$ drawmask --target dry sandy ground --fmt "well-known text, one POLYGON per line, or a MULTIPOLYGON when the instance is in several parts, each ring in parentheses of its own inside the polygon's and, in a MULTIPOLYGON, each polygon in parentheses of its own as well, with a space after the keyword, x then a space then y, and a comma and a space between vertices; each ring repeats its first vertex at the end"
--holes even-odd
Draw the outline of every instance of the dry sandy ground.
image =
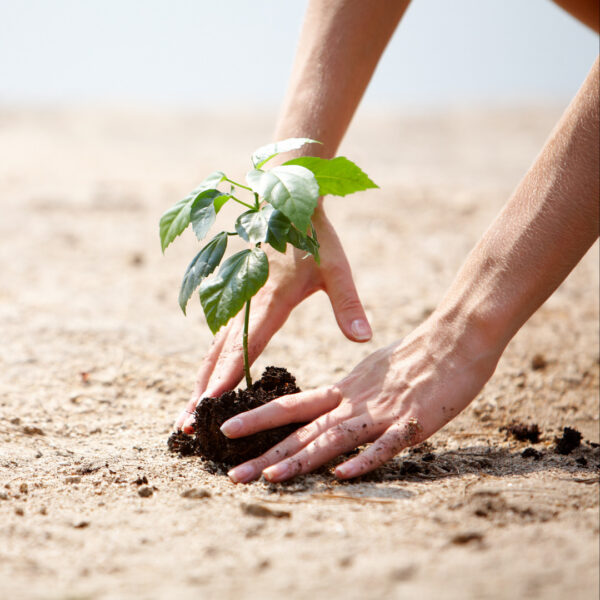
MULTIPOLYGON (((178 283, 196 245, 189 234, 161 257, 156 224, 161 213, 216 167, 242 178, 250 151, 270 139, 273 115, 153 113, 131 110, 0 110, 0 337, 0 594, 1 598, 88 599, 169 598, 563 598, 598 598, 598 448, 586 443, 567 457, 553 453, 554 437, 566 426, 577 427, 590 442, 598 442, 598 246, 594 247, 559 290, 512 341, 491 382, 469 408, 418 452, 406 452, 376 477, 341 485, 326 470, 286 486, 235 486, 225 477, 208 473, 199 459, 181 459, 167 452, 166 441, 174 416, 188 398, 196 368, 211 339, 196 300, 186 319, 177 306, 178 283), (513 419, 540 424, 539 460, 520 456, 529 444, 510 439, 498 429, 513 419), (141 498, 136 481, 145 477, 154 494, 141 498), (206 491, 197 498, 182 495, 192 488, 206 491), (544 358, 544 368, 531 367, 537 353, 544 358), (264 508, 285 513, 279 519, 264 508)), ((254 368, 257 375, 266 364, 287 365, 304 389, 337 379, 367 353, 409 332, 435 305, 465 255, 527 169, 550 130, 560 110, 532 109, 358 117, 342 149, 381 185, 381 190, 327 202, 348 252, 376 333, 369 345, 353 345, 338 333, 324 294, 313 297, 295 312, 254 368)))

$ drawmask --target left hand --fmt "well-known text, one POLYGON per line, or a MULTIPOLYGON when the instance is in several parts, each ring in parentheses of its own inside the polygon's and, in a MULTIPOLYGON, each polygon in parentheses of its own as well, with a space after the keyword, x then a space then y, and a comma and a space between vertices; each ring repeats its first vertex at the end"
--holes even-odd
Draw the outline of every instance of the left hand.
POLYGON ((315 469, 336 457, 369 442, 375 443, 335 469, 335 475, 342 479, 356 477, 375 469, 407 447, 422 442, 464 409, 478 393, 492 374, 501 352, 482 352, 480 346, 473 341, 465 341, 464 329, 443 324, 432 316, 407 338, 377 351, 365 359, 346 377, 337 384, 283 397, 226 421, 222 427, 223 433, 233 439, 290 423, 311 421, 261 456, 233 468, 228 474, 235 483, 249 482, 263 474, 270 482, 280 482, 315 469))

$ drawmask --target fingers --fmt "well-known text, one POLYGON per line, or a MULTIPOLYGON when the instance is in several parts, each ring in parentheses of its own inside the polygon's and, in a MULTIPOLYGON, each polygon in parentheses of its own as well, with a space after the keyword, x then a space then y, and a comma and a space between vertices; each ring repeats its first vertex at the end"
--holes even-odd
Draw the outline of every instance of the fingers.
POLYGON ((374 436, 372 423, 365 421, 364 417, 357 417, 348 421, 340 421, 340 417, 334 411, 299 429, 277 445, 259 457, 234 468, 228 474, 234 483, 246 483, 260 476, 261 472, 272 482, 277 482, 314 469, 327 462, 339 454, 346 452, 361 444, 372 440, 374 436))
POLYGON ((375 469, 394 457, 403 449, 421 442, 425 439, 423 428, 414 417, 405 422, 392 424, 372 445, 355 457, 338 466, 335 471, 335 476, 341 479, 348 479, 362 475, 375 469))
POLYGON ((311 421, 337 407, 342 399, 341 391, 333 385, 306 392, 302 392, 281 397, 252 410, 238 415, 227 421, 222 425, 221 430, 228 438, 235 438, 246 436, 257 432, 292 423, 311 421))
POLYGON ((374 435, 373 425, 367 423, 363 415, 332 426, 292 456, 281 461, 263 470, 264 477, 272 482, 280 482, 311 471, 323 465, 338 456, 372 440, 374 435))
POLYGON ((314 421, 305 426, 298 429, 281 442, 259 457, 237 466, 227 473, 234 483, 246 483, 260 476, 261 472, 268 467, 279 462, 283 459, 292 456, 316 438, 322 433, 333 426, 337 425, 339 421, 331 412, 314 421))
POLYGON ((351 341, 364 342, 371 340, 372 332, 353 280, 350 267, 340 244, 337 256, 332 257, 323 265, 322 270, 325 290, 329 296, 336 319, 341 330, 351 341))

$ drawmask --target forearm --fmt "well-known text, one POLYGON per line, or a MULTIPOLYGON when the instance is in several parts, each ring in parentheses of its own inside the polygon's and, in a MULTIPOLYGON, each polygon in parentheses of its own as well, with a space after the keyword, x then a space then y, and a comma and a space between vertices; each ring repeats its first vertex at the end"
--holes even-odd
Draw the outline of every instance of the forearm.
POLYGON ((309 137, 323 142, 322 147, 310 146, 310 154, 319 154, 326 158, 334 155, 370 80, 380 57, 410 0, 378 0, 372 3, 361 0, 311 0, 308 6, 290 82, 276 129, 275 140, 290 137, 309 137))
POLYGON ((437 311, 441 319, 452 324, 459 335, 469 338, 478 333, 477 349, 481 352, 500 352, 521 326, 561 283, 598 237, 599 217, 599 84, 598 61, 597 59, 585 82, 557 125, 539 156, 506 205, 468 257, 437 311))

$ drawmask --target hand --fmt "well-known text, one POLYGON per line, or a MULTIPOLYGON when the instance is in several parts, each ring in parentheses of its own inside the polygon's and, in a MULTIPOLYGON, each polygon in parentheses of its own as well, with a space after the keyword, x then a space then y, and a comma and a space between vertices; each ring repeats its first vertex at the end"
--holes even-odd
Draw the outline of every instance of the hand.
MULTIPOLYGON (((311 257, 305 258, 306 253, 295 249, 290 250, 284 255, 268 248, 270 276, 268 281, 252 300, 249 340, 249 359, 251 363, 258 357, 276 331, 283 325, 293 308, 314 292, 322 289, 328 294, 340 329, 351 341, 366 342, 371 338, 372 333, 353 281, 349 264, 338 237, 322 209, 318 209, 312 217, 321 247, 322 262, 318 266, 311 257)), ((242 342, 243 314, 241 313, 218 333, 208 354, 202 363, 192 397, 185 409, 178 417, 175 424, 176 428, 188 433, 193 431, 194 411, 199 400, 204 396, 216 397, 237 385, 243 376, 243 361, 242 342)))
POLYGON ((235 483, 249 482, 263 474, 270 482, 279 482, 315 469, 336 457, 369 442, 375 442, 361 453, 335 468, 335 475, 342 479, 355 477, 375 469, 407 447, 422 442, 454 417, 470 403, 493 373, 501 350, 489 353, 482 352, 479 345, 461 342, 465 330, 440 323, 435 317, 431 317, 408 337, 376 352, 365 359, 345 378, 335 385, 283 397, 226 421, 221 429, 229 438, 237 438, 290 423, 312 421, 299 429, 263 455, 236 467, 228 473, 235 483))

